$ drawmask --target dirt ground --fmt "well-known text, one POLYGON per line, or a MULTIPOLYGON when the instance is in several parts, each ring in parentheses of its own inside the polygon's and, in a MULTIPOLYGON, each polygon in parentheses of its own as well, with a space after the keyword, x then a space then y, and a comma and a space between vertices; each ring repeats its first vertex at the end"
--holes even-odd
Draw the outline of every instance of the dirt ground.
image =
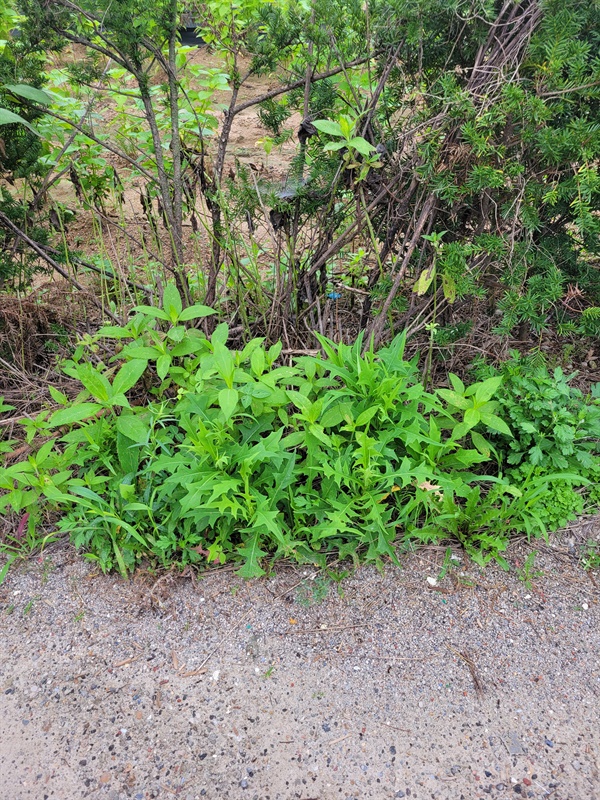
POLYGON ((445 550, 429 549, 405 558, 402 570, 362 568, 341 583, 299 566, 279 566, 269 579, 245 583, 230 570, 205 573, 201 578, 139 575, 130 581, 100 574, 64 543, 11 571, 0 590, 0 800, 102 798, 113 800, 180 797, 273 800, 449 799, 530 797, 575 800, 600 799, 600 617, 598 573, 583 571, 577 561, 580 543, 600 534, 597 521, 539 547, 533 568, 524 568, 527 546, 515 546, 510 556, 514 571, 480 570, 460 559, 441 577, 445 550))

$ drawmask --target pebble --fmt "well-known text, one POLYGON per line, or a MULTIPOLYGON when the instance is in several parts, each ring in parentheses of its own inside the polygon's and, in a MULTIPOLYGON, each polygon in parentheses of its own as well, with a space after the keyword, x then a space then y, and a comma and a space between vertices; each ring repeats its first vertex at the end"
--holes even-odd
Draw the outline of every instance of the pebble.
POLYGON ((395 797, 396 798, 403 798, 406 796, 404 792, 401 790, 400 790, 396 792, 395 797))
POLYGON ((516 784, 513 788, 514 792, 518 794, 521 794, 522 790, 522 788, 520 784, 516 784))
POLYGON ((545 743, 548 747, 553 748, 554 746, 553 740, 545 739, 545 743))
POLYGON ((322 726, 323 731, 326 732, 330 732, 331 730, 331 728, 329 724, 327 723, 323 723, 322 726))
POLYGON ((248 788, 248 782, 246 779, 242 779, 239 784, 242 789, 244 789, 248 788))

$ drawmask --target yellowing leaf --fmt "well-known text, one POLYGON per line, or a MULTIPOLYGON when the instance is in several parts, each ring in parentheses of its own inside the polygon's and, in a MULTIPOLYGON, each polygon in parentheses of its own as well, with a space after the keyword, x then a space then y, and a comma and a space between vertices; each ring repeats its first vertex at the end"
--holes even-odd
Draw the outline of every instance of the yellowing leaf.
POLYGON ((424 295, 429 288, 436 274, 436 268, 434 264, 430 269, 424 270, 420 275, 413 288, 413 292, 417 293, 420 296, 424 295))

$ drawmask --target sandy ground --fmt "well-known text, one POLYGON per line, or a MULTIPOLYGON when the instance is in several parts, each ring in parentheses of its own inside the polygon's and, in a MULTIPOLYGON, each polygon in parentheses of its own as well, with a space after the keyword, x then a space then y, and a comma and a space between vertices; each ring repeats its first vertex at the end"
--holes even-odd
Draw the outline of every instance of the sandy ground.
MULTIPOLYGON (((139 575, 130 582, 99 574, 64 544, 12 571, 0 589, 0 800, 99 798, 228 798, 325 800, 375 798, 545 798, 577 800, 600 798, 600 614, 598 573, 585 573, 578 564, 573 540, 566 535, 538 553, 530 575, 458 563, 439 580, 444 550, 428 550, 405 558, 403 570, 362 568, 339 585, 308 569, 281 565, 269 579, 247 583, 230 571, 206 573, 202 578, 139 575)), ((592 523, 579 538, 600 537, 600 526, 592 523)), ((510 557, 521 566, 528 550, 516 548, 510 557)))

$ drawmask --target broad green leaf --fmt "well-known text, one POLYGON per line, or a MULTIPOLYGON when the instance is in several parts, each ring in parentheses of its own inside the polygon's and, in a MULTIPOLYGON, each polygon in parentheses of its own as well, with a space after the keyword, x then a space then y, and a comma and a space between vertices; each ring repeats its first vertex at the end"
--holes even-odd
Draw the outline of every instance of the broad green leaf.
POLYGON ((40 135, 39 134, 28 121, 19 115, 5 108, 0 108, 0 125, 18 123, 23 125, 36 135, 40 135))
POLYGON ((163 309, 172 323, 176 322, 182 312, 182 301, 178 290, 173 282, 169 282, 165 287, 163 293, 163 309))
POLYGON ((372 152, 375 150, 375 147, 362 137, 354 137, 347 142, 348 146, 352 147, 364 156, 368 156, 372 152))
POLYGON ((142 313, 152 317, 158 318, 166 321, 170 321, 170 318, 166 312, 161 309, 150 306, 145 305, 135 306, 134 310, 139 313, 142 313))
POLYGON ((355 425, 360 426, 367 424, 379 411, 379 406, 372 406, 360 414, 356 420, 355 425))
POLYGON ((491 456, 491 446, 483 436, 475 431, 471 431, 471 439, 474 446, 478 451, 487 457, 491 456))
POLYGON ((51 439, 43 444, 39 449, 35 455, 35 463, 39 466, 43 465, 48 459, 54 446, 56 439, 51 439))
POLYGON ((332 136, 341 137, 343 136, 343 133, 339 123, 329 120, 317 120, 312 124, 320 131, 332 136))
POLYGON ((225 323, 220 323, 215 329, 211 337, 211 341, 214 345, 221 344, 225 346, 229 337, 229 326, 225 323))
POLYGON ((299 392, 294 390, 286 390, 286 394, 289 400, 303 413, 308 413, 310 409, 312 404, 310 400, 305 396, 299 392))
POLYGON ((436 268, 434 264, 431 268, 423 270, 420 275, 413 288, 413 292, 421 296, 425 294, 429 288, 436 274, 436 268))
POLYGON ((495 395, 502 384, 503 380, 501 376, 494 376, 496 377, 491 377, 477 385, 475 396, 478 403, 483 403, 488 401, 495 395))
POLYGON ((341 132, 345 139, 350 139, 353 130, 354 124, 351 120, 347 115, 341 115, 339 118, 339 125, 341 132))
POLYGON ((329 407, 322 416, 320 422, 323 427, 334 427, 340 424, 344 419, 344 415, 348 408, 342 403, 337 403, 329 407))
POLYGON ((216 312, 208 306, 197 304, 182 310, 182 311, 179 315, 179 321, 187 321, 199 318, 207 317, 207 316, 215 314, 216 312))
POLYGON ((50 427, 60 427, 66 425, 70 425, 81 421, 90 417, 103 408, 100 404, 88 402, 90 403, 82 403, 63 409, 57 411, 50 417, 49 422, 50 427))
POLYGON ((133 444, 131 438, 124 435, 118 430, 116 440, 117 452, 121 468, 125 474, 135 473, 138 467, 140 451, 138 447, 133 444))
POLYGON ((465 411, 464 418, 464 424, 471 428, 478 424, 481 418, 481 414, 478 410, 473 408, 470 408, 465 411))
POLYGON ((61 405, 68 405, 69 401, 66 395, 53 386, 51 385, 47 388, 49 388, 50 393, 55 402, 59 403, 61 405))
POLYGON ((266 362, 264 349, 262 347, 258 347, 252 352, 250 360, 252 372, 257 376, 261 376, 264 371, 266 362))
POLYGON ((90 363, 83 363, 76 366, 75 370, 76 376, 86 389, 96 398, 100 401, 106 403, 113 392, 110 384, 106 377, 101 373, 90 363))
POLYGON ((114 394, 123 394, 132 388, 142 376, 146 369, 147 365, 147 361, 142 359, 134 359, 124 364, 120 369, 113 381, 112 388, 114 394))
POLYGON ((148 440, 149 428, 146 422, 138 415, 130 413, 124 413, 115 419, 117 431, 130 440, 138 444, 146 443, 148 440))
POLYGON ((331 439, 324 431, 321 425, 311 424, 309 427, 309 432, 325 445, 331 448, 331 439))
POLYGON ((452 386, 455 391, 456 392, 464 396, 465 390, 465 386, 461 379, 456 375, 450 372, 449 379, 452 386))
POLYGON ((156 365, 157 373, 160 379, 164 380, 168 373, 171 365, 171 355, 165 354, 160 356, 157 360, 156 365))
POLYGON ((49 105, 52 101, 50 95, 43 91, 34 87, 24 84, 18 84, 14 85, 6 85, 3 87, 13 94, 43 105, 49 105))
POLYGON ((177 325, 171 327, 167 333, 167 338, 171 341, 176 343, 180 343, 183 339, 187 332, 185 326, 177 325))
POLYGON ((499 417, 493 414, 486 412, 481 412, 481 420, 485 425, 493 430, 503 434, 512 438, 513 434, 507 424, 499 417))
POLYGON ((441 388, 437 390, 437 394, 450 405, 463 410, 466 410, 470 408, 472 404, 465 398, 456 392, 448 389, 441 388))
POLYGON ((346 147, 346 142, 342 141, 336 142, 330 142, 324 145, 323 149, 327 152, 335 152, 340 150, 346 147))
POLYGON ((226 420, 229 420, 234 413, 238 403, 239 397, 239 393, 236 389, 226 388, 220 391, 218 397, 219 404, 226 420))

